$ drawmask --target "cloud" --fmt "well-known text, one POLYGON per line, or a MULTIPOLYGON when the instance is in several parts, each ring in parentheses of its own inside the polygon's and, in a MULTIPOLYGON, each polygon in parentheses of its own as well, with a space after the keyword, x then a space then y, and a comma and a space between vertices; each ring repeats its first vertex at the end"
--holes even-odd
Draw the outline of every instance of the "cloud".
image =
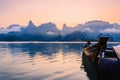
POLYGON ((82 31, 85 32, 95 32, 91 29, 89 28, 83 28, 82 31))
POLYGON ((51 31, 49 31, 45 34, 50 35, 57 35, 59 34, 51 31))
POLYGON ((21 31, 21 29, 20 31, 21 26, 11 26, 7 28, 1 28, 0 31, 0 35, 2 33, 7 34, 9 32, 16 31, 14 32, 21 31))
POLYGON ((114 28, 108 28, 104 30, 100 30, 101 33, 120 33, 120 29, 114 28))

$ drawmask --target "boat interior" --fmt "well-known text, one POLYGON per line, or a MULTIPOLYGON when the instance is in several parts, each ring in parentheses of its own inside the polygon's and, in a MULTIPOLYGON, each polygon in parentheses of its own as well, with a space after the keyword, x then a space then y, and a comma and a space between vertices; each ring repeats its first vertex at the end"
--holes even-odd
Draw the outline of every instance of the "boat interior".
POLYGON ((117 56, 115 52, 112 48, 106 48, 106 50, 104 52, 104 58, 117 58, 117 56))

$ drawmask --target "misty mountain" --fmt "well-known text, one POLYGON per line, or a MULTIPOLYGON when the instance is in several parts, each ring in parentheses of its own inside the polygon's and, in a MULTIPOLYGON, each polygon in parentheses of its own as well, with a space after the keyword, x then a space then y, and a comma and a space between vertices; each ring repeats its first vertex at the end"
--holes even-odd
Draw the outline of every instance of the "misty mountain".
POLYGON ((57 29, 56 25, 50 22, 50 23, 41 24, 40 26, 35 26, 33 22, 30 20, 28 24, 25 28, 21 28, 21 32, 23 33, 37 35, 39 34, 44 35, 59 35, 60 31, 61 30, 57 29))
POLYGON ((74 27, 70 27, 65 24, 63 24, 63 27, 61 31, 61 35, 64 36, 71 33, 78 31, 81 31, 83 26, 82 24, 78 24, 78 25, 74 27))
POLYGON ((62 30, 59 30, 54 23, 51 22, 42 24, 40 26, 36 26, 31 20, 27 23, 29 24, 25 27, 26 26, 21 26, 17 24, 10 25, 9 27, 5 28, 0 28, 0 39, 1 41, 4 40, 6 41, 9 40, 13 41, 18 40, 24 41, 29 40, 33 41, 32 40, 36 41, 34 40, 41 41, 68 41, 85 40, 97 40, 99 35, 103 34, 104 35, 109 35, 111 37, 111 41, 120 41, 120 25, 116 23, 112 24, 109 23, 109 22, 98 20, 89 21, 84 24, 78 24, 78 25, 74 27, 66 26, 68 25, 64 24, 62 30))
POLYGON ((64 36, 62 38, 63 41, 80 41, 83 40, 81 41, 90 40, 94 40, 84 32, 77 31, 67 34, 64 36))

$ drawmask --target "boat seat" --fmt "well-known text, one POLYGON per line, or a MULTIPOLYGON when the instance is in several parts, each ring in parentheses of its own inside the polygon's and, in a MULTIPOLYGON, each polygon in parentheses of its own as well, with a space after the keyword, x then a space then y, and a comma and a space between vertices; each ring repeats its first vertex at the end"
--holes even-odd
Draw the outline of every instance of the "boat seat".
POLYGON ((105 57, 112 57, 110 58, 114 57, 117 57, 116 52, 115 54, 114 50, 106 49, 105 51, 105 55, 104 53, 105 57))

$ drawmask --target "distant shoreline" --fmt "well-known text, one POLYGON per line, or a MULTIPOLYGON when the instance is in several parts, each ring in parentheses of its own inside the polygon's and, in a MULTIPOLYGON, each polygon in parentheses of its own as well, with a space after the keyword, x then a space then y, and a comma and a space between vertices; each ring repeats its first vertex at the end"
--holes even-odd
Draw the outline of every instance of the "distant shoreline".
MULTIPOLYGON (((88 41, 0 41, 0 45, 2 43, 86 43, 88 41)), ((120 42, 106 42, 109 44, 120 44, 120 42)), ((90 43, 98 43, 96 42, 90 41, 92 42, 90 43)))

